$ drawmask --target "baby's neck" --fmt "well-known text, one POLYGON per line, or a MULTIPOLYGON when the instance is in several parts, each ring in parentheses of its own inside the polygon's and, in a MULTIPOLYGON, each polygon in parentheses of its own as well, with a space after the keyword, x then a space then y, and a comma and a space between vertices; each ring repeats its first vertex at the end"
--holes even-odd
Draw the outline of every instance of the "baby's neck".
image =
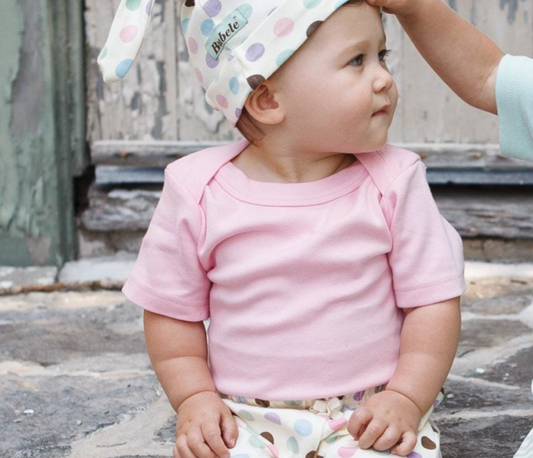
POLYGON ((257 181, 270 182, 280 182, 295 183, 316 181, 332 175, 353 164, 357 159, 353 154, 337 153, 326 154, 316 157, 304 155, 306 154, 283 151, 273 153, 251 144, 231 161, 250 178, 257 181))

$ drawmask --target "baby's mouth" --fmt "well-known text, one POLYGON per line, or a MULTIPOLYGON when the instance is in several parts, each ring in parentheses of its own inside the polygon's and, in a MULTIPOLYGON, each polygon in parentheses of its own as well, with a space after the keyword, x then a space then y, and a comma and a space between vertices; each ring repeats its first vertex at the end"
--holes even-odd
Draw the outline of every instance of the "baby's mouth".
POLYGON ((377 111, 372 114, 372 117, 381 116, 387 116, 389 112, 390 106, 391 105, 385 105, 377 111))

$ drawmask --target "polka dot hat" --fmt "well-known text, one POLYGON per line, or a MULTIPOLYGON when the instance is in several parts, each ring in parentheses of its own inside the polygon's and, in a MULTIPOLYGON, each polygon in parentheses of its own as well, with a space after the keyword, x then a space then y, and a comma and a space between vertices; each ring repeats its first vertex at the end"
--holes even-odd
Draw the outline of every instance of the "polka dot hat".
MULTIPOLYGON (((332 13, 349 0, 185 0, 181 8, 181 23, 192 66, 199 81, 205 90, 207 103, 216 110, 222 112, 234 127, 237 123, 244 105, 250 93, 276 71, 332 13)), ((154 0, 122 0, 112 25, 108 39, 98 59, 99 64, 106 82, 115 82, 125 77, 135 60, 147 31, 152 13, 154 0)))

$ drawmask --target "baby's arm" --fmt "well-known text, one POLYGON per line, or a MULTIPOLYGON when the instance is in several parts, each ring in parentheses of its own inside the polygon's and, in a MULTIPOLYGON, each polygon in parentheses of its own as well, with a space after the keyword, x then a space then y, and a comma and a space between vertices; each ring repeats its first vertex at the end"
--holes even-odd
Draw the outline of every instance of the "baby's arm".
POLYGON ((144 316, 145 337, 149 356, 156 374, 172 406, 178 413, 177 436, 174 458, 189 458, 194 455, 199 458, 230 457, 228 449, 234 446, 237 436, 237 427, 230 411, 218 395, 207 362, 207 345, 205 329, 203 322, 187 322, 145 311, 144 316))
POLYGON ((494 42, 479 30, 462 18, 441 0, 366 0, 370 5, 383 6, 385 11, 396 14, 401 24, 421 54, 434 70, 453 91, 467 103, 477 108, 497 114, 495 91, 496 74, 498 66, 504 54, 494 42))
POLYGON ((359 446, 364 449, 372 447, 380 451, 392 449, 392 453, 402 456, 409 454, 416 444, 416 433, 422 416, 429 411, 449 372, 457 349, 460 331, 460 297, 431 305, 414 308, 407 310, 401 336, 401 345, 399 363, 393 376, 384 391, 371 397, 365 405, 354 412, 348 424, 348 430, 359 442, 359 446))

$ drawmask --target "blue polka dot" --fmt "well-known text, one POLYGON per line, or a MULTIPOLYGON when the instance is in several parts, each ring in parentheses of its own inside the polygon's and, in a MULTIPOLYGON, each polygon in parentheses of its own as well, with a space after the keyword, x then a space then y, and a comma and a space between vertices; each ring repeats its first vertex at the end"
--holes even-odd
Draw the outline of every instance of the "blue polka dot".
POLYGON ((294 52, 294 50, 289 50, 291 49, 287 50, 286 50, 279 54, 276 60, 276 64, 279 68, 280 67, 291 57, 294 52))
POLYGON ((255 419, 251 413, 245 410, 240 410, 238 413, 239 416, 246 419, 247 420, 252 421, 256 420, 255 419))
POLYGON ((141 0, 127 0, 126 2, 126 6, 128 10, 132 11, 136 11, 140 6, 141 2, 141 0))
POLYGON ((309 9, 316 7, 317 5, 321 3, 322 0, 303 0, 304 6, 309 9))
POLYGON ((238 403, 242 403, 242 404, 246 403, 246 399, 244 397, 238 396, 237 395, 237 399, 236 397, 238 403))
POLYGON ((335 5, 335 9, 337 9, 348 1, 349 0, 340 0, 342 1, 338 1, 335 5))
POLYGON ((106 47, 104 47, 101 52, 98 58, 98 60, 106 59, 105 58, 108 53, 108 48, 106 47))
POLYGON ((185 18, 182 22, 182 28, 184 33, 187 33, 188 26, 189 22, 189 18, 185 18))
POLYGON ((313 428, 311 423, 307 420, 301 419, 295 422, 294 426, 294 430, 299 434, 302 436, 309 436, 312 432, 313 428))
POLYGON ((324 439, 326 443, 331 443, 335 442, 335 441, 338 437, 338 435, 334 435, 330 436, 328 438, 324 439))
POLYGON ((239 82, 237 77, 232 77, 229 83, 229 85, 230 89, 233 94, 237 94, 239 91, 239 82))
POLYGON ((207 37, 209 37, 211 33, 214 28, 214 23, 212 19, 207 19, 202 22, 201 27, 202 34, 207 37))
POLYGON ((249 443, 254 447, 256 448, 263 449, 267 447, 267 446, 262 440, 259 435, 252 435, 249 439, 249 443))
POLYGON ((291 436, 287 441, 286 445, 289 451, 290 451, 295 454, 298 454, 299 452, 299 448, 297 440, 295 438, 291 436))
POLYGON ((239 12, 247 19, 249 19, 252 14, 253 10, 252 6, 248 4, 243 4, 238 7, 239 12))
POLYGON ((133 59, 126 59, 122 61, 117 65, 115 72, 118 78, 124 78, 130 69, 133 63, 133 59))
POLYGON ((235 110, 235 114, 236 118, 240 118, 242 114, 242 110, 238 108, 235 110))

